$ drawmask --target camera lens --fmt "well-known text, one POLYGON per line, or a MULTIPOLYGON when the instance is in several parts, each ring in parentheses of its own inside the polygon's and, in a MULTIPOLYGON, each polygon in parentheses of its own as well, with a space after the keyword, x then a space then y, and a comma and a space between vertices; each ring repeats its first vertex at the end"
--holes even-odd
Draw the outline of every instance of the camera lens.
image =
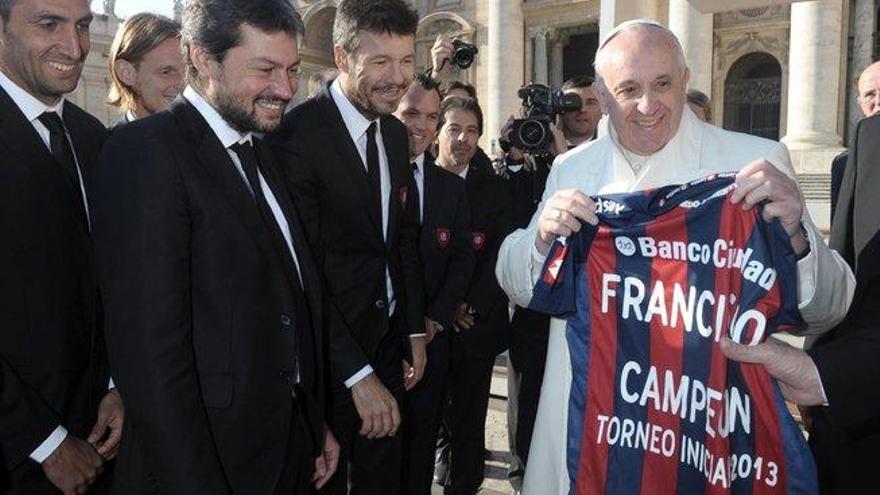
POLYGON ((460 48, 454 51, 453 58, 453 63, 462 69, 466 69, 470 67, 473 63, 474 59, 473 53, 469 50, 465 48, 460 48))
POLYGON ((527 149, 535 149, 540 147, 543 143, 547 136, 544 125, 539 121, 529 119, 529 120, 524 121, 518 130, 518 135, 519 141, 525 145, 527 149))

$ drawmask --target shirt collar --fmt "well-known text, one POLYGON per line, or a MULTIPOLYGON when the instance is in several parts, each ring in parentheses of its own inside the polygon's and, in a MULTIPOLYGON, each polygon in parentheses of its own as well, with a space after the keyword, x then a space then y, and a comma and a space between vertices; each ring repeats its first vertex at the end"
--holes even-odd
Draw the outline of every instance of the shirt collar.
POLYGON ((339 110, 345 125, 353 141, 356 142, 365 134, 370 124, 376 122, 377 131, 380 131, 380 122, 378 118, 372 121, 367 119, 354 105, 343 92, 338 77, 330 86, 330 93, 339 110))
POLYGON ((0 70, 0 85, 7 93, 28 121, 33 121, 45 112, 55 112, 61 117, 63 117, 64 97, 60 98, 58 102, 53 106, 48 106, 19 86, 14 82, 0 70))
POLYGON ((463 179, 466 179, 468 174, 469 168, 470 170, 470 165, 469 165, 463 169, 458 175, 463 179))
POLYGON ((414 159, 412 163, 414 163, 419 174, 424 175, 424 169, 425 155, 426 154, 422 153, 414 159))
POLYGON ((131 110, 129 110, 125 113, 125 117, 128 123, 134 122, 137 118, 131 110))
POLYGON ((215 109, 191 86, 187 86, 183 93, 183 97, 192 104, 207 122, 209 126, 221 142, 224 148, 228 148, 237 143, 250 142, 252 135, 250 132, 243 134, 231 127, 215 109))

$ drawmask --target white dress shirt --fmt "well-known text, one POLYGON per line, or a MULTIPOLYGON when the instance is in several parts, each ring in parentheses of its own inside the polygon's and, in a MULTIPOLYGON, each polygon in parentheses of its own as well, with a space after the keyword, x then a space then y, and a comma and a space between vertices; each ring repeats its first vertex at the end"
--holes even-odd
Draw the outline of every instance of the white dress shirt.
MULTIPOLYGON (((50 139, 50 132, 38 118, 45 112, 54 112, 63 118, 64 97, 63 97, 53 106, 46 105, 16 84, 0 70, 0 85, 6 92, 33 127, 42 141, 51 152, 50 139)), ((66 437, 68 433, 64 427, 60 425, 28 456, 35 461, 41 463, 56 450, 66 437)), ((78 160, 74 151, 74 158, 87 221, 90 222, 88 215, 88 204, 78 160)), ((67 138, 72 150, 76 150, 68 135, 67 138)))

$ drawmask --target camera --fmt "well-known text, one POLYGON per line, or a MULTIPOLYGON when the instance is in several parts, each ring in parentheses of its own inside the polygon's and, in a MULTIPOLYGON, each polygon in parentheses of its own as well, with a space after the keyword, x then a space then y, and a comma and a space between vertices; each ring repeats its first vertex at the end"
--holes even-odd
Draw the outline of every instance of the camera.
POLYGON ((580 110, 582 103, 580 97, 576 94, 566 94, 560 89, 554 89, 541 84, 530 84, 518 89, 518 97, 523 101, 524 118, 514 120, 510 137, 511 145, 536 155, 541 155, 549 153, 549 146, 552 141, 552 133, 550 125, 558 114, 580 110))
POLYGON ((477 45, 466 43, 460 40, 456 39, 452 41, 453 47, 452 63, 459 67, 461 69, 468 69, 473 63, 478 51, 477 45))

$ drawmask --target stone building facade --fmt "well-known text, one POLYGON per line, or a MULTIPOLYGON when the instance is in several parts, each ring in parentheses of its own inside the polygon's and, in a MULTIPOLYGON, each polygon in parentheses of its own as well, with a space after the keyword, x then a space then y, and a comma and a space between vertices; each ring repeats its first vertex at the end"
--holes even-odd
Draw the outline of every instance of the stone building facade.
MULTIPOLYGON (((831 159, 844 149, 849 133, 860 116, 853 80, 861 70, 878 57, 878 0, 410 0, 421 18, 417 39, 417 64, 421 71, 430 63, 429 51, 438 33, 452 34, 480 47, 475 65, 454 75, 475 85, 487 119, 483 145, 488 151, 501 125, 521 106, 515 92, 525 83, 537 82, 558 86, 571 75, 593 73, 591 65, 601 34, 628 18, 650 17, 666 24, 680 37, 691 72, 691 85, 712 97, 715 123, 728 128, 786 141, 814 215, 821 225, 827 226, 828 178, 831 159)), ((307 77, 332 66, 332 25, 338 0, 291 0, 303 16, 307 31, 300 50, 303 59, 299 100, 305 97, 307 77)), ((118 21, 112 16, 99 16, 93 26, 93 46, 82 82, 73 98, 108 123, 116 118, 102 103, 106 85, 106 52, 118 21)))

